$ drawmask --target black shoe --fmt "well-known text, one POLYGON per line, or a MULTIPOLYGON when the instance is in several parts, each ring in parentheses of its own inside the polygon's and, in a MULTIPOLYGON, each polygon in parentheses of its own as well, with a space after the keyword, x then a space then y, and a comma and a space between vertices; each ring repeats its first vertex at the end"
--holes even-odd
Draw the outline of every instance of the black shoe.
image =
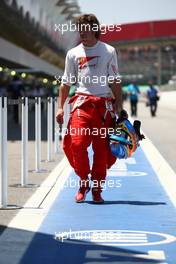
POLYGON ((141 140, 145 138, 145 136, 143 134, 142 135, 140 131, 141 123, 139 120, 135 120, 133 124, 133 126, 137 135, 140 141, 141 140))
POLYGON ((99 204, 103 204, 104 202, 104 200, 101 196, 101 192, 102 192, 101 188, 97 188, 95 187, 93 188, 92 189, 92 196, 93 202, 99 204))

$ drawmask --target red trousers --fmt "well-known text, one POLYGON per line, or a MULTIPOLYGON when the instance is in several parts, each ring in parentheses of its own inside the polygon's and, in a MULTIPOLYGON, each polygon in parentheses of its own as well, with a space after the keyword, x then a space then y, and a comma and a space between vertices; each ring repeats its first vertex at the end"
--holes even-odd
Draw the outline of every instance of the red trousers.
POLYGON ((70 164, 74 169, 76 174, 83 180, 87 179, 88 174, 91 173, 91 180, 101 181, 106 179, 106 172, 107 168, 109 168, 115 163, 116 159, 111 153, 109 146, 107 135, 107 128, 114 127, 114 120, 108 110, 105 118, 104 115, 106 111, 105 100, 98 97, 88 96, 82 100, 83 102, 76 97, 73 103, 73 107, 71 112, 71 116, 68 124, 67 131, 63 141, 63 148, 66 155, 70 164), (91 170, 90 167, 88 153, 87 149, 92 142, 93 156, 93 164, 91 170))

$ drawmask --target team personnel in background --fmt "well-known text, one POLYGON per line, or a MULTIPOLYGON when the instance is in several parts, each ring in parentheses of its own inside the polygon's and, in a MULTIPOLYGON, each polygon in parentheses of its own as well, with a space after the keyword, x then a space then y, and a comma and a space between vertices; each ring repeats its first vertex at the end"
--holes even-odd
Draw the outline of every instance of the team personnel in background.
POLYGON ((99 40, 100 34, 100 27, 99 22, 95 16, 91 14, 86 14, 79 17, 76 22, 80 38, 81 44, 68 51, 65 63, 65 70, 59 92, 58 103, 58 110, 56 117, 58 123, 63 123, 63 117, 64 115, 63 108, 66 98, 68 97, 70 86, 74 84, 76 87, 76 94, 70 99, 73 104, 70 119, 68 125, 68 132, 65 136, 63 142, 63 148, 71 166, 73 167, 80 180, 79 182, 80 186, 75 198, 77 203, 85 200, 86 194, 90 189, 89 175, 91 174, 91 179, 93 183, 92 190, 92 198, 95 203, 103 203, 104 201, 101 196, 102 188, 102 184, 106 178, 106 170, 113 165, 116 159, 111 153, 107 136, 101 136, 102 128, 106 130, 114 127, 114 113, 120 113, 122 105, 121 89, 118 70, 117 57, 115 50, 113 47, 104 43, 99 40), (94 155, 92 168, 90 168, 89 159, 87 149, 91 143, 94 155), (111 78, 111 89, 109 84, 111 78), (114 100, 112 97, 112 91, 114 95, 114 100), (94 133, 96 129, 98 132, 94 133))
POLYGON ((158 91, 153 85, 152 81, 150 81, 149 84, 149 88, 147 92, 148 104, 150 108, 150 112, 152 117, 156 116, 157 107, 157 103, 159 99, 158 92, 158 91))
POLYGON ((130 100, 131 112, 131 116, 137 116, 137 108, 138 100, 138 96, 140 93, 139 87, 137 86, 136 82, 132 82, 129 86, 128 84, 128 92, 130 100))

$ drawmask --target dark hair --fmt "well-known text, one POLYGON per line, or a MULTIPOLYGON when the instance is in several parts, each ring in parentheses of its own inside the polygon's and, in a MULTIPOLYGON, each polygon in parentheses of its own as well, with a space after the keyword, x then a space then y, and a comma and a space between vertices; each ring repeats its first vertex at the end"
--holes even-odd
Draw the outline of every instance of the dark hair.
POLYGON ((85 25, 89 24, 90 25, 90 29, 95 32, 95 37, 98 39, 100 36, 101 32, 100 28, 100 24, 98 20, 95 15, 91 14, 86 14, 82 15, 77 18, 76 19, 76 24, 78 31, 81 27, 81 25, 85 25))

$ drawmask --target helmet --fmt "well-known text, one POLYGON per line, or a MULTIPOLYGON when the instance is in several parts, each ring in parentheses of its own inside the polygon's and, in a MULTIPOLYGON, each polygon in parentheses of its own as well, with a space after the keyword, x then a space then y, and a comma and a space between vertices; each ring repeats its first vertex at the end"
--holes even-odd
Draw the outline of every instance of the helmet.
POLYGON ((113 155, 120 159, 125 159, 131 156, 137 148, 139 139, 133 126, 129 120, 127 119, 123 120, 120 120, 122 121, 116 123, 115 132, 115 133, 110 135, 109 137, 110 143, 110 148, 113 155))
POLYGON ((129 154, 129 152, 127 146, 124 145, 119 143, 115 143, 111 142, 110 145, 111 151, 113 155, 120 159, 124 159, 128 158, 129 154))

